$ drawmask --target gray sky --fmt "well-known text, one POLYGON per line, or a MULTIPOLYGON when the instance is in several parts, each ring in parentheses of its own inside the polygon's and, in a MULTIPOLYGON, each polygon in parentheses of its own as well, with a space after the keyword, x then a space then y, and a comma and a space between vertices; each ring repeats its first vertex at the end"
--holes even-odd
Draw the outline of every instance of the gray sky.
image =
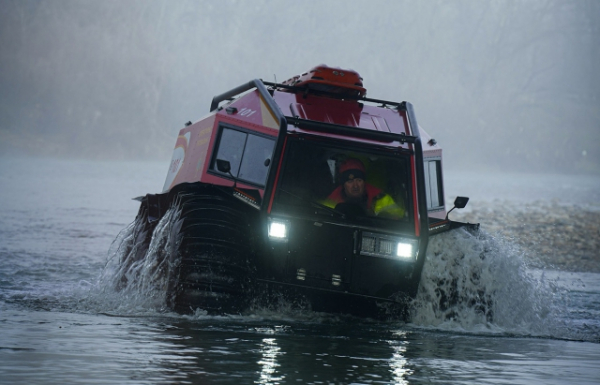
POLYGON ((370 97, 399 101, 407 100, 414 104, 419 123, 444 147, 446 167, 458 169, 470 168, 512 171, 600 173, 600 2, 595 0, 480 1, 471 0, 389 1, 194 1, 78 0, 66 1, 0 0, 0 155, 32 155, 103 159, 169 159, 178 131, 187 120, 196 121, 207 113, 213 96, 254 78, 281 81, 321 63, 356 70, 361 74, 370 97))

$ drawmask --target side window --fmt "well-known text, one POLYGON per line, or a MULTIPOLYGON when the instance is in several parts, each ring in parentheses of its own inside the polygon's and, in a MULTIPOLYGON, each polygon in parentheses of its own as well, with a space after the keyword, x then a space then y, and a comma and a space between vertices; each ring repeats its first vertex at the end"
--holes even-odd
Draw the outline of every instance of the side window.
POLYGON ((439 208, 444 205, 444 198, 442 186, 441 173, 441 160, 427 160, 424 165, 426 187, 427 203, 428 209, 434 209, 439 208))
POLYGON ((267 173, 269 168, 265 161, 271 158, 274 145, 274 140, 259 136, 250 134, 248 134, 242 163, 238 177, 241 179, 251 182, 255 184, 264 185, 266 181, 267 173))
MULTIPOLYGON (((242 157, 247 137, 246 133, 240 131, 229 129, 222 129, 221 135, 217 152, 216 159, 226 160, 230 162, 232 175, 237 176, 239 172, 242 157)), ((214 164, 213 163, 214 170, 219 172, 214 164)))
POLYGON ((265 184, 270 162, 265 162, 271 158, 275 141, 270 138, 227 127, 223 127, 221 131, 217 149, 212 161, 211 168, 212 171, 222 175, 230 175, 217 170, 216 163, 217 159, 229 161, 231 168, 231 174, 237 179, 257 185, 262 186, 265 184))

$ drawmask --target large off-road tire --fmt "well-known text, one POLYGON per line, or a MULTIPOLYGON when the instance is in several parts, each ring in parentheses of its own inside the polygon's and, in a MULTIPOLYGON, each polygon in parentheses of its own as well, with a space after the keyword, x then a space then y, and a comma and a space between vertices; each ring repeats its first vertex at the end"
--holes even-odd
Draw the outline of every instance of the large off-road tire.
POLYGON ((254 209, 236 199, 214 188, 199 186, 193 190, 180 191, 173 201, 173 207, 176 211, 171 230, 175 243, 172 250, 178 265, 173 273, 171 289, 168 297, 169 305, 179 312, 190 312, 198 309, 207 311, 209 314, 238 313, 244 310, 251 294, 253 270, 252 258, 253 252, 253 238, 251 234, 252 214, 256 215, 254 209))

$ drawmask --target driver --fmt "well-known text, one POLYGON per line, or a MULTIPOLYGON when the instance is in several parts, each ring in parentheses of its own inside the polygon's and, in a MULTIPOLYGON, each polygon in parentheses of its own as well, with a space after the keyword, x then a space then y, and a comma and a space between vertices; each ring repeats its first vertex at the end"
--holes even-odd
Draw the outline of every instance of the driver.
POLYGON ((385 193, 380 189, 371 185, 365 181, 366 175, 364 164, 359 160, 354 158, 348 158, 339 166, 338 173, 341 184, 331 193, 323 203, 326 206, 339 209, 351 205, 361 213, 373 216, 383 216, 397 219, 405 216, 405 210, 403 202, 398 203, 393 200, 391 196, 385 193), (346 205, 339 206, 341 203, 346 205))

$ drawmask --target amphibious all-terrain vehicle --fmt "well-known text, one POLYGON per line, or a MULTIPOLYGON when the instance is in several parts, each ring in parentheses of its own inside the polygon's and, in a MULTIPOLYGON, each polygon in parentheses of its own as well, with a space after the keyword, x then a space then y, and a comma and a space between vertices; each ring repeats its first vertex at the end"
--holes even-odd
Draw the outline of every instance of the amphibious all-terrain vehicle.
MULTIPOLYGON (((162 193, 142 196, 131 247, 121 262, 125 267, 145 258, 150 249, 162 248, 159 255, 170 263, 157 263, 166 275, 169 306, 183 312, 199 308, 215 313, 243 311, 255 296, 276 292, 304 298, 318 310, 370 314, 385 303, 400 304, 417 293, 430 235, 465 225, 448 219, 444 197, 441 148, 417 123, 412 105, 407 102, 394 102, 367 98, 362 79, 355 71, 321 65, 281 83, 253 80, 213 98, 209 115, 194 123, 188 122, 179 133, 162 193), (159 232, 171 241, 154 242, 159 232)), ((468 199, 458 197, 454 207, 464 207, 468 199)))

